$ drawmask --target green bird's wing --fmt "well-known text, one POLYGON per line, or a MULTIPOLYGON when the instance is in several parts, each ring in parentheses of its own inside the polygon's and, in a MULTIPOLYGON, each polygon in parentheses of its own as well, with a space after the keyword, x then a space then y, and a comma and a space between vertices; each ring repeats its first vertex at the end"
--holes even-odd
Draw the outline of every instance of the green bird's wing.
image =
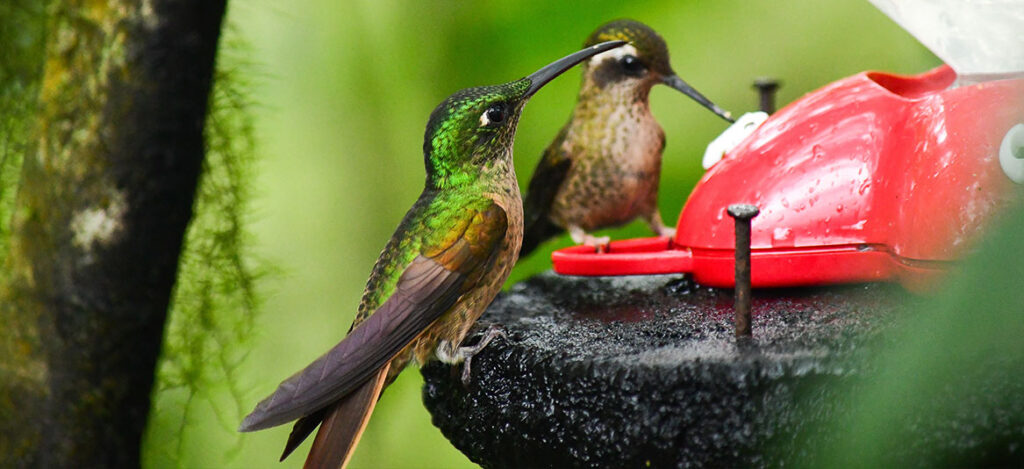
POLYGON ((566 126, 546 149, 530 180, 524 202, 524 235, 522 247, 520 251, 520 258, 524 257, 534 250, 539 244, 548 239, 561 233, 564 229, 551 222, 548 217, 555 198, 571 167, 572 161, 562 147, 569 126, 566 126))
MULTIPOLYGON (((503 209, 492 201, 443 210, 445 216, 418 213, 415 206, 403 221, 374 271, 375 278, 388 269, 379 268, 393 244, 408 245, 411 238, 417 238, 411 244, 418 245, 417 254, 403 269, 389 296, 336 346, 304 369, 281 383, 273 394, 259 403, 254 411, 242 423, 239 431, 253 431, 279 425, 317 411, 346 395, 370 378, 408 344, 453 306, 461 295, 472 289, 494 262, 507 230, 507 216, 503 209), (429 231, 414 235, 440 219, 450 228, 443 232, 429 231)), ((368 289, 376 283, 372 277, 368 289)))

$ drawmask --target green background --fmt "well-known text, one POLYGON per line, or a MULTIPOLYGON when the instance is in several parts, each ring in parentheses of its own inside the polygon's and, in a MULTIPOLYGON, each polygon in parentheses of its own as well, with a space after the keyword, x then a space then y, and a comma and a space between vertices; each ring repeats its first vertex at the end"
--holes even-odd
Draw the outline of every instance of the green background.
MULTIPOLYGON (((756 76, 781 78, 780 106, 829 82, 870 68, 912 74, 935 67, 940 61, 865 0, 819 1, 726 0, 698 2, 407 1, 241 0, 231 2, 228 23, 247 46, 257 142, 252 226, 254 250, 278 270, 258 284, 264 301, 254 337, 244 346, 252 350, 235 378, 244 400, 239 405, 225 388, 212 388, 190 401, 182 389, 157 393, 145 450, 146 467, 300 467, 309 443, 283 464, 276 462, 291 426, 241 435, 233 430, 246 412, 287 377, 333 346, 347 330, 373 262, 405 211, 420 193, 424 178, 421 148, 426 118, 437 103, 457 89, 517 79, 576 49, 594 28, 611 19, 630 17, 647 23, 666 38, 676 73, 712 100, 736 114, 756 109, 757 97, 750 84, 756 76)), ((411 368, 385 393, 349 467, 474 467, 432 425, 420 399, 421 375, 411 368)), ((700 160, 705 144, 725 128, 725 123, 679 93, 660 86, 651 93, 651 105, 666 134, 660 205, 665 220, 673 225, 689 191, 701 174, 700 160)), ((520 184, 525 185, 541 152, 567 118, 578 86, 579 72, 574 69, 539 92, 525 109, 514 148, 520 184)), ((551 267, 547 252, 569 243, 564 236, 515 268, 510 283, 551 267)), ((615 239, 651 235, 642 223, 607 232, 615 239)))

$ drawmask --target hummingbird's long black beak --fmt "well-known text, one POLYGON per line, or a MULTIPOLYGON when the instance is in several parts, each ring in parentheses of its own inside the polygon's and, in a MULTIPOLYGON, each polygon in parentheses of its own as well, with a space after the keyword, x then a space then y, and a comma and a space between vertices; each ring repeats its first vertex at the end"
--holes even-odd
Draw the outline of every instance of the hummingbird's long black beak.
POLYGON ((710 110, 730 123, 735 122, 730 113, 720 108, 676 75, 672 74, 663 78, 663 83, 687 95, 703 106, 710 110))
POLYGON ((532 82, 526 93, 523 97, 526 98, 531 96, 542 87, 556 77, 584 60, 602 52, 624 45, 627 41, 618 40, 603 42, 579 51, 562 58, 544 67, 527 77, 532 82))

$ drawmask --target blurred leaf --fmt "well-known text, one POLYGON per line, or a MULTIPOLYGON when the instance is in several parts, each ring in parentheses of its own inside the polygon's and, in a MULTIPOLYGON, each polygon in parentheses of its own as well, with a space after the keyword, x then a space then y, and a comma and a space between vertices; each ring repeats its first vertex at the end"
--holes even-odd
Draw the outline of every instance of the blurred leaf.
MULTIPOLYGON (((1024 278, 1024 265, 1019 256, 1024 250, 1024 200, 1022 196, 1006 213, 962 271, 948 282, 948 287, 893 331, 890 343, 874 357, 879 369, 850 384, 850 412, 814 433, 835 435, 826 445, 818 446, 804 467, 946 467, 1018 466, 1024 462, 1024 381, 1024 278)), ((814 438, 805 444, 814 448, 814 438)))

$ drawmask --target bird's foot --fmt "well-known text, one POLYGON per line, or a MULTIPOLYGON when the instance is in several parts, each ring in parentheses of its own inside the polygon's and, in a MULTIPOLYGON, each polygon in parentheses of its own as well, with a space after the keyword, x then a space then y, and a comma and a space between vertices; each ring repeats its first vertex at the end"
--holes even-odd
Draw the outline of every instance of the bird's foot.
POLYGON ((471 361, 474 356, 485 348, 494 338, 499 337, 507 339, 507 335, 501 327, 496 325, 490 325, 483 336, 477 344, 473 346, 464 347, 460 347, 456 353, 463 358, 463 368, 461 376, 461 380, 464 386, 468 386, 470 381, 471 371, 471 361))
POLYGON ((442 341, 437 350, 437 357, 444 363, 451 365, 462 363, 463 367, 461 375, 461 380, 464 385, 468 386, 471 374, 471 362, 472 358, 486 347, 491 341, 497 337, 507 338, 507 335, 501 326, 495 325, 491 325, 484 333, 479 342, 475 345, 471 346, 459 347, 452 352, 450 342, 442 341))
POLYGON ((676 233, 676 228, 674 227, 662 226, 655 230, 655 231, 658 236, 663 237, 674 238, 676 233))
POLYGON ((581 228, 577 226, 571 226, 568 230, 573 241, 578 244, 594 247, 597 252, 605 252, 610 241, 610 237, 606 236, 596 237, 587 233, 581 228))
POLYGON ((674 238, 676 233, 676 228, 665 225, 659 213, 655 208, 650 214, 645 216, 647 222, 652 231, 660 237, 674 238))

